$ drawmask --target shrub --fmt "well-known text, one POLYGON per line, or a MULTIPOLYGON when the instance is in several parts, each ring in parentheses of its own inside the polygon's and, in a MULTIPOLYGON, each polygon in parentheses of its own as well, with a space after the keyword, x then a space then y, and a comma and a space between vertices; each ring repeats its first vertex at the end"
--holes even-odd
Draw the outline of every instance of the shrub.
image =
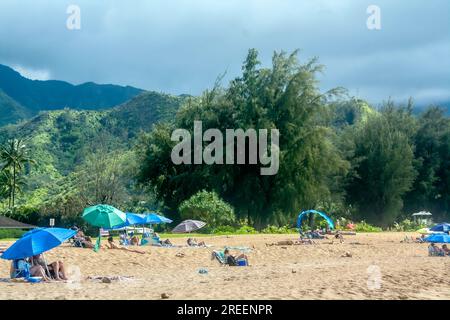
POLYGON ((364 221, 361 221, 355 225, 355 231, 360 232, 382 232, 382 229, 379 227, 374 226, 369 224, 364 221))
POLYGON ((214 192, 210 192, 203 190, 194 195, 180 204, 179 210, 182 219, 198 219, 207 222, 209 227, 214 228, 220 226, 231 225, 235 220, 235 215, 233 207, 224 201, 214 192))
POLYGON ((256 229, 250 226, 246 225, 242 225, 239 229, 236 230, 236 233, 241 234, 254 234, 258 233, 256 229))
POLYGON ((231 226, 221 226, 211 229, 210 233, 215 234, 229 234, 236 233, 236 228, 235 228, 231 226))
POLYGON ((0 229, 0 239, 15 238, 19 238, 27 231, 25 231, 18 229, 0 229))
POLYGON ((295 228, 291 228, 288 226, 278 227, 270 225, 268 226, 262 230, 261 229, 261 233, 266 234, 282 234, 297 233, 297 231, 295 228))
POLYGON ((408 219, 405 219, 399 223, 395 222, 393 228, 396 231, 415 231, 421 228, 427 227, 426 226, 426 225, 418 223, 408 219))

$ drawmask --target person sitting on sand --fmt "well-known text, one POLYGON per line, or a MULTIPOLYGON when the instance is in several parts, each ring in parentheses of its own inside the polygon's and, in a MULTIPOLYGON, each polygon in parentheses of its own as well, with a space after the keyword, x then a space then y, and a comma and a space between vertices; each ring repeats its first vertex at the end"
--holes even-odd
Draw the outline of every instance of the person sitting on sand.
POLYGON ((32 266, 41 266, 43 270, 45 270, 46 275, 51 278, 57 280, 57 281, 68 280, 67 276, 66 275, 64 264, 63 262, 59 261, 54 262, 47 265, 44 259, 41 254, 34 256, 31 258, 32 266))
POLYGON ((133 246, 139 246, 140 244, 140 242, 139 237, 135 236, 133 236, 130 240, 130 244, 133 246))
POLYGON ((440 248, 435 245, 435 243, 431 243, 428 247, 428 250, 429 256, 444 256, 445 254, 440 248))
POLYGON ((81 245, 81 247, 86 248, 93 249, 95 246, 90 237, 85 235, 83 231, 82 230, 78 230, 77 234, 74 237, 75 244, 81 244, 79 246, 81 245))
POLYGON ((338 239, 339 239, 340 243, 343 243, 344 241, 343 235, 342 235, 341 231, 338 230, 335 235, 335 238, 338 239))
POLYGON ((206 245, 204 241, 198 242, 197 243, 197 239, 193 238, 189 238, 187 241, 188 246, 193 247, 200 247, 198 246, 206 247, 206 245))
POLYGON ((146 254, 144 253, 146 252, 142 251, 119 246, 115 242, 114 244, 114 240, 112 236, 110 236, 106 245, 108 249, 113 249, 120 250, 137 253, 142 254, 146 254))
POLYGON ((248 265, 248 257, 244 254, 243 253, 237 256, 235 256, 231 255, 229 250, 228 248, 224 250, 224 258, 225 264, 229 265, 230 266, 236 266, 240 265, 238 263, 239 260, 245 260, 247 265, 248 265))
POLYGON ((126 233, 121 233, 119 236, 119 244, 122 245, 126 245, 130 244, 130 239, 126 233))
POLYGON ((425 240, 425 234, 423 234, 419 237, 416 237, 414 241, 416 243, 423 243, 425 242, 424 238, 425 240))
POLYGON ((34 265, 33 267, 28 258, 24 259, 17 259, 12 261, 10 271, 10 275, 11 279, 23 278, 32 277, 41 277, 43 281, 51 281, 52 279, 47 276, 45 270, 40 266, 34 265))
POLYGON ((450 250, 445 243, 443 246, 442 244, 442 250, 444 254, 445 255, 449 255, 450 257, 450 250))

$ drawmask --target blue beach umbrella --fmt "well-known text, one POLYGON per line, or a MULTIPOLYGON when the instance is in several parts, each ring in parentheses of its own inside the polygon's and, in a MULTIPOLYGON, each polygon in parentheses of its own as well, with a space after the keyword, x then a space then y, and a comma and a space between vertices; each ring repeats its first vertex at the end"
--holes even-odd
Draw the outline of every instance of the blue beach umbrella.
POLYGON ((450 230, 450 224, 448 223, 442 223, 434 226, 430 229, 431 231, 440 232, 449 232, 450 230))
POLYGON ((146 222, 146 217, 144 214, 126 213, 126 224, 128 225, 145 224, 146 222))
POLYGON ((145 215, 142 214, 126 213, 125 223, 120 224, 108 229, 120 229, 129 226, 136 225, 140 225, 145 224, 145 215))
POLYGON ((434 234, 430 236, 426 237, 428 238, 423 239, 428 242, 437 243, 450 243, 450 235, 444 234, 434 234))
POLYGON ((157 224, 166 223, 170 223, 174 222, 172 220, 165 217, 157 214, 155 213, 151 213, 146 215, 145 220, 147 224, 157 224))
POLYGON ((77 231, 61 228, 37 228, 25 234, 4 252, 1 258, 3 259, 12 260, 25 258, 35 256, 50 250, 58 246, 75 235, 77 231))

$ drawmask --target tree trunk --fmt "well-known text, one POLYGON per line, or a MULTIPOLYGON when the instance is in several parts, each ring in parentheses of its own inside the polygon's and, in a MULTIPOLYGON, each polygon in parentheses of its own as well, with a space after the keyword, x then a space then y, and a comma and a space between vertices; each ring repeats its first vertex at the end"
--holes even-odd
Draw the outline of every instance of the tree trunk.
POLYGON ((12 194, 12 205, 13 209, 15 205, 15 196, 16 180, 16 167, 17 166, 13 165, 13 177, 12 194))

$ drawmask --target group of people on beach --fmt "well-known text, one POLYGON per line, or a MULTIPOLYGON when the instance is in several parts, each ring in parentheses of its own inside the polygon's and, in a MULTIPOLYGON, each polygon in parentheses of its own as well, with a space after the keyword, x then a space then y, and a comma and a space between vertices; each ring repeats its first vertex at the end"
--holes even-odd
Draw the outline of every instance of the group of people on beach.
POLYGON ((440 249, 435 243, 431 243, 428 247, 428 252, 429 256, 450 256, 450 250, 445 243, 444 243, 440 249))
MULTIPOLYGON (((125 250, 128 251, 143 254, 146 252, 129 248, 136 246, 143 246, 148 245, 166 247, 174 247, 174 244, 168 239, 162 240, 158 234, 159 233, 153 232, 144 232, 141 239, 133 233, 129 234, 125 232, 119 235, 119 244, 115 243, 114 238, 109 235, 106 245, 107 249, 125 250)), ((73 227, 77 232, 72 240, 74 247, 79 247, 93 249, 95 245, 90 237, 85 235, 84 232, 76 227, 73 227)), ((194 238, 187 238, 187 247, 208 247, 204 241, 199 241, 194 238)))

